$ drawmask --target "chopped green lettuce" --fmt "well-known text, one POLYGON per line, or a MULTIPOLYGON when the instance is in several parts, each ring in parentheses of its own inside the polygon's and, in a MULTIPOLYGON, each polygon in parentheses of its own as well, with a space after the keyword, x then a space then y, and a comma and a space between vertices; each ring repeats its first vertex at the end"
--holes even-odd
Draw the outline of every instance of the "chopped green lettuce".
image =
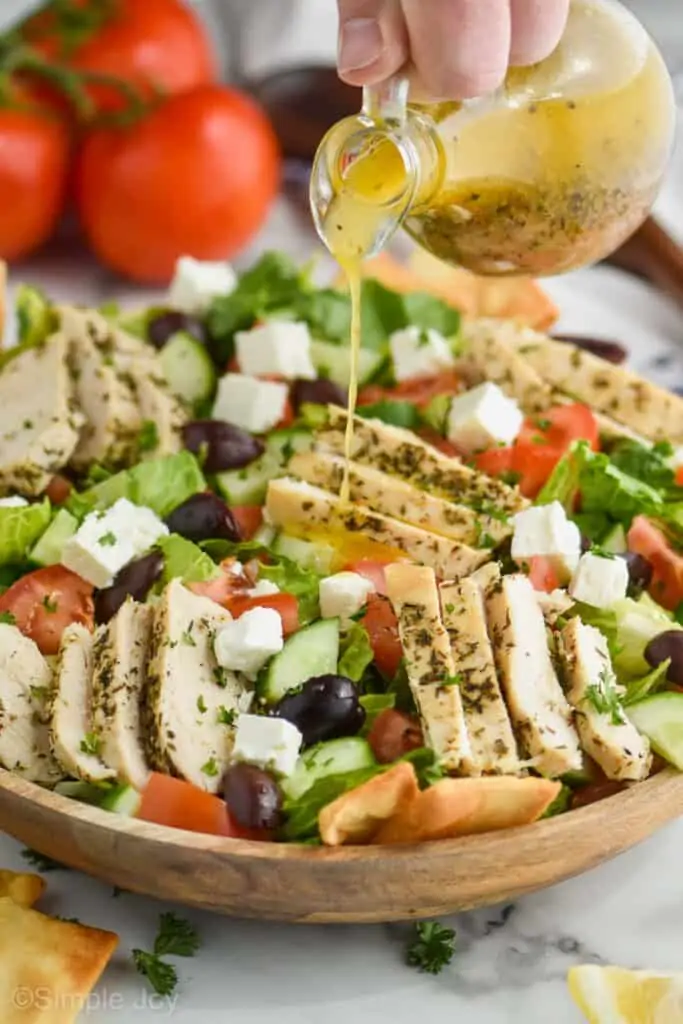
POLYGON ((439 434, 445 435, 448 417, 453 400, 453 396, 448 394, 434 396, 422 413, 422 417, 426 425, 430 427, 439 434))
POLYGON ((563 784, 557 796, 543 814, 540 819, 555 817, 570 810, 573 791, 568 785, 563 784))
POLYGON ((375 720, 383 711, 393 709, 396 703, 396 696, 392 693, 369 693, 363 695, 359 698, 359 702, 366 712, 366 717, 363 729, 363 734, 366 735, 370 730, 375 720))
POLYGON ((147 461, 109 477, 85 491, 72 494, 67 504, 68 510, 79 519, 91 511, 108 508, 123 496, 138 505, 149 507, 163 518, 191 496, 206 489, 206 482, 196 459, 189 451, 182 452, 147 461))
POLYGON ((622 698, 622 705, 627 707, 665 688, 667 684, 667 675, 671 662, 669 658, 644 676, 638 679, 633 679, 626 684, 626 691, 622 698))
POLYGON ((184 583, 201 582, 215 578, 220 575, 220 571, 209 555, 192 542, 178 535, 172 534, 160 539, 157 543, 157 547, 161 550, 164 557, 164 568, 162 578, 162 586, 175 578, 180 578, 184 583))
POLYGON ((650 667, 644 657, 644 649, 650 641, 664 631, 679 628, 670 615, 645 594, 637 599, 625 598, 616 602, 610 609, 596 609, 586 605, 577 604, 576 610, 583 621, 600 629, 607 638, 615 669, 621 683, 650 674, 650 667))
POLYGON ((664 492, 675 489, 675 474, 670 464, 671 446, 659 444, 649 447, 633 440, 623 439, 610 449, 609 456, 610 460, 618 469, 657 490, 664 492))
POLYGON ((283 556, 271 556, 272 560, 269 564, 262 564, 259 570, 259 577, 267 579, 276 584, 280 590, 296 596, 298 600, 299 621, 302 626, 311 622, 320 617, 319 594, 320 576, 311 570, 303 568, 283 556))
POLYGON ((16 291, 15 304, 18 332, 18 343, 22 348, 34 346, 42 343, 57 328, 57 316, 52 305, 43 292, 36 288, 26 285, 20 285, 16 291))
POLYGON ((367 668, 373 663, 374 656, 367 631, 363 626, 357 623, 353 623, 342 639, 338 667, 339 674, 348 678, 357 683, 361 681, 367 668))
POLYGON ((7 566, 23 562, 39 538, 49 526, 51 518, 51 504, 46 498, 43 502, 17 507, 0 507, 0 565, 7 566))
POLYGON ((281 831, 281 838, 291 841, 304 841, 318 836, 318 817, 321 810, 328 804, 343 794, 361 785, 387 769, 386 765, 379 765, 341 774, 322 777, 297 800, 285 801, 283 809, 287 820, 281 831))
POLYGON ((581 471, 584 464, 591 451, 587 441, 581 441, 574 444, 564 457, 557 464, 536 499, 536 504, 549 504, 558 501, 569 514, 572 510, 579 490, 581 471))

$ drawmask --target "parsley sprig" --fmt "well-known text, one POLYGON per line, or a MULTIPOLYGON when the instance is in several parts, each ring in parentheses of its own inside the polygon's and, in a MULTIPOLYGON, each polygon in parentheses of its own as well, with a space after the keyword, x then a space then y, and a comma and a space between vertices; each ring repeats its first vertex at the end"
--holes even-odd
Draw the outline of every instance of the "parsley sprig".
POLYGON ((49 871, 60 870, 69 870, 66 866, 53 859, 48 857, 37 851, 25 847, 21 852, 21 857, 37 870, 44 873, 49 871))
POLYGON ((426 973, 437 975, 450 963, 455 953, 456 935, 455 931, 437 922, 418 922, 415 926, 415 937, 408 947, 407 952, 407 963, 426 973))
POLYGON ((139 949, 132 949, 132 958, 138 972, 148 980, 152 988, 160 995, 170 995, 175 989, 178 982, 177 969, 160 958, 169 956, 186 957, 193 957, 200 945, 199 937, 193 926, 186 920, 171 912, 160 914, 158 931, 152 952, 139 949))

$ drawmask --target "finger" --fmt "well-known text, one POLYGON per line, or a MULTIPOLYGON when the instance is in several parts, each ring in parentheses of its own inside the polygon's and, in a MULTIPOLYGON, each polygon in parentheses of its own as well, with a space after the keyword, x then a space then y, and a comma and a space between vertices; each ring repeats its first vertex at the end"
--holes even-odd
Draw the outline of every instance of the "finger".
POLYGON ((569 7, 569 0, 510 0, 512 26, 511 39, 510 64, 518 66, 527 66, 541 61, 551 54, 558 44, 565 28, 569 7))
POLYGON ((507 70, 511 34, 509 0, 402 0, 408 29, 412 59, 420 79, 435 98, 460 99, 488 94, 500 86, 507 70))
POLYGON ((408 40, 406 28, 399 0, 338 0, 339 16, 339 45, 338 66, 340 77, 351 85, 374 85, 389 78, 402 68, 408 59, 408 40))

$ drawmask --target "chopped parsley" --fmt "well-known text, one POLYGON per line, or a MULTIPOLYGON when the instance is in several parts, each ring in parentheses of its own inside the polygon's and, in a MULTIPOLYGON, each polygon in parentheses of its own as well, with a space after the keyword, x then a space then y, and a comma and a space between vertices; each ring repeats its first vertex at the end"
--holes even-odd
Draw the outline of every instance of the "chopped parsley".
POLYGON ((234 710, 229 710, 223 706, 220 706, 218 710, 217 717, 219 723, 232 726, 235 722, 236 714, 234 710))
POLYGON ((625 724, 626 719, 620 699, 613 680, 605 668, 599 678, 599 682, 590 684, 586 689, 586 699, 598 713, 609 715, 613 725, 625 724))
POLYGON ((444 609, 447 614, 453 614, 455 611, 455 605, 452 603, 447 603, 444 609))
POLYGON ((227 670, 221 666, 216 666, 213 670, 213 674, 214 680, 220 687, 225 688, 227 684, 227 670))
POLYGON ((158 430, 155 422, 151 420, 146 420, 142 423, 138 437, 138 449, 141 453, 155 450, 159 444, 159 439, 158 430))
POLYGON ((0 623, 12 625, 16 625, 16 618, 13 613, 9 611, 5 611, 0 614, 0 623))
POLYGON ((99 546, 112 546, 116 545, 117 541, 117 537, 112 531, 108 531, 108 532, 102 535, 98 540, 99 546))
POLYGON ((53 859, 48 857, 37 851, 27 848, 21 851, 21 857, 37 870, 43 872, 47 872, 57 870, 69 870, 66 866, 53 859))
POLYGON ((197 933, 192 924, 171 912, 161 914, 158 931, 152 952, 136 949, 132 949, 132 958, 138 972, 148 980, 152 988, 160 995, 172 994, 177 985, 178 978, 176 969, 160 958, 167 956, 193 957, 199 947, 200 941, 197 933))
POLYGON ((207 707, 204 699, 201 694, 197 699, 197 708, 199 712, 203 714, 207 712, 207 707))
POLYGON ((463 673, 456 673, 453 675, 446 675, 443 680, 441 685, 448 687, 460 686, 463 681, 463 673))
POLYGON ((444 926, 437 922, 420 922, 415 925, 415 937, 408 947, 407 952, 407 963, 423 972, 438 975, 452 960, 455 950, 456 934, 454 930, 444 926))
POLYGON ((202 773, 210 777, 216 777, 219 771, 217 763, 215 757, 210 757, 201 768, 202 773))
POLYGON ((182 633, 181 640, 184 645, 196 647, 196 642, 191 632, 192 628, 192 623, 189 628, 182 633))
POLYGON ((80 744, 80 750, 85 754, 93 756, 98 756, 101 749, 101 740, 93 732, 87 732, 80 744))

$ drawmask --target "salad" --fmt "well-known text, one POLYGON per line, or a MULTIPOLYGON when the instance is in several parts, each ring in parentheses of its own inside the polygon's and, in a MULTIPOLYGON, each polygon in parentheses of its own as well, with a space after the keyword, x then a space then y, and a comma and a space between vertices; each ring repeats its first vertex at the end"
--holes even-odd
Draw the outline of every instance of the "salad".
POLYGON ((272 252, 239 277, 226 266, 181 259, 165 305, 131 312, 57 305, 32 287, 17 290, 18 346, 1 354, 0 382, 0 766, 76 800, 171 827, 262 841, 320 843, 409 843, 510 827, 559 814, 641 782, 666 765, 683 767, 683 400, 578 346, 539 332, 521 321, 463 315, 442 295, 364 280, 359 406, 353 417, 348 502, 341 499, 348 420, 350 302, 343 290, 315 287, 309 271, 272 252))

